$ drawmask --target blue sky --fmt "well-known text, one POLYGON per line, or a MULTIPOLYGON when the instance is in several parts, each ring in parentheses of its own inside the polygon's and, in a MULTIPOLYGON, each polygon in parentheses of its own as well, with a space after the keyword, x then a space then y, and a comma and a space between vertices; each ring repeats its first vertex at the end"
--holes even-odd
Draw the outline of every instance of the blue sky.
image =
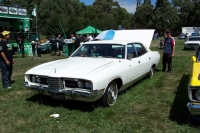
MULTIPOLYGON (((119 3, 121 7, 123 7, 130 13, 134 13, 136 8, 137 0, 112 0, 114 1, 118 1, 118 3, 119 3)), ((95 0, 80 0, 80 1, 85 3, 87 5, 92 5, 95 0)), ((152 0, 152 4, 155 4, 156 0, 152 0)))

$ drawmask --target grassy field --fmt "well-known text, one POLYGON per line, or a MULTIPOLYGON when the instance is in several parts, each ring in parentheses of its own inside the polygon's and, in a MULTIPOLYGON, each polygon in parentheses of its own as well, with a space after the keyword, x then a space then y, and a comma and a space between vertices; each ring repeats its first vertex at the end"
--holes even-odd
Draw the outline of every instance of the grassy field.
MULTIPOLYGON (((101 107, 96 103, 88 103, 73 101, 64 101, 52 100, 50 97, 38 95, 38 94, 29 90, 24 87, 24 73, 29 69, 35 66, 48 61, 60 59, 66 57, 52 56, 48 54, 43 54, 41 60, 33 60, 32 57, 21 58, 21 55, 14 55, 16 62, 14 66, 13 78, 14 82, 12 90, 6 90, 2 88, 2 84, 0 83, 0 131, 2 133, 13 133, 17 132, 24 133, 28 132, 33 133, 51 133, 49 132, 56 133, 60 132, 67 133, 144 133, 149 133, 153 132, 158 133, 199 133, 200 124, 192 120, 186 105, 188 101, 187 90, 187 85, 189 78, 191 63, 191 56, 195 54, 195 51, 191 50, 182 50, 184 41, 176 39, 176 49, 175 56, 173 59, 173 67, 172 74, 167 74, 160 71, 162 67, 161 60, 153 79, 145 79, 132 86, 133 87, 120 95, 115 105, 107 108, 101 107), (54 113, 60 114, 60 117, 56 118, 50 118, 49 115, 54 113)), ((153 40, 150 49, 159 51, 162 56, 163 50, 158 49, 159 40, 153 40)))

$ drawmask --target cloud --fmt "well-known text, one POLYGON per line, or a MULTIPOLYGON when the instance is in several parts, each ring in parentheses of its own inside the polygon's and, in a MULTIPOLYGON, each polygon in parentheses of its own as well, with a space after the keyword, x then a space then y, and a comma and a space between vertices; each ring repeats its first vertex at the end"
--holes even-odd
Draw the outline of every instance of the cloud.
POLYGON ((115 0, 113 1, 117 1, 121 7, 125 8, 129 13, 135 13, 136 9, 136 0, 115 0))

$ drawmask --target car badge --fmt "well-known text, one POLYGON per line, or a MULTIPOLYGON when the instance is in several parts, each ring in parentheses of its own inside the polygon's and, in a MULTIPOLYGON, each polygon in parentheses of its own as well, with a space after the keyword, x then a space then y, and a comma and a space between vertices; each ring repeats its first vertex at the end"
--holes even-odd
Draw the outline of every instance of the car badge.
POLYGON ((56 73, 56 68, 54 68, 54 73, 56 73))

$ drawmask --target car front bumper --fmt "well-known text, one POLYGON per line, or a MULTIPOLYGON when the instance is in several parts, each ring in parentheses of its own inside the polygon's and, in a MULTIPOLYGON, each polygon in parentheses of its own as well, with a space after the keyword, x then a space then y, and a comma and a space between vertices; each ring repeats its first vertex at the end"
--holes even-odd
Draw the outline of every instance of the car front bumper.
POLYGON ((184 48, 187 49, 194 49, 198 47, 199 46, 189 45, 184 45, 184 48))
POLYGON ((192 115, 200 115, 200 103, 190 102, 188 102, 187 107, 189 111, 192 115))
POLYGON ((98 100, 103 96, 105 89, 103 88, 99 90, 84 90, 77 88, 69 88, 60 90, 58 89, 49 89, 48 87, 40 85, 41 86, 29 85, 28 82, 25 82, 24 84, 26 88, 37 91, 41 94, 45 95, 50 96, 54 99, 63 100, 73 100, 89 102, 93 102, 98 100))

